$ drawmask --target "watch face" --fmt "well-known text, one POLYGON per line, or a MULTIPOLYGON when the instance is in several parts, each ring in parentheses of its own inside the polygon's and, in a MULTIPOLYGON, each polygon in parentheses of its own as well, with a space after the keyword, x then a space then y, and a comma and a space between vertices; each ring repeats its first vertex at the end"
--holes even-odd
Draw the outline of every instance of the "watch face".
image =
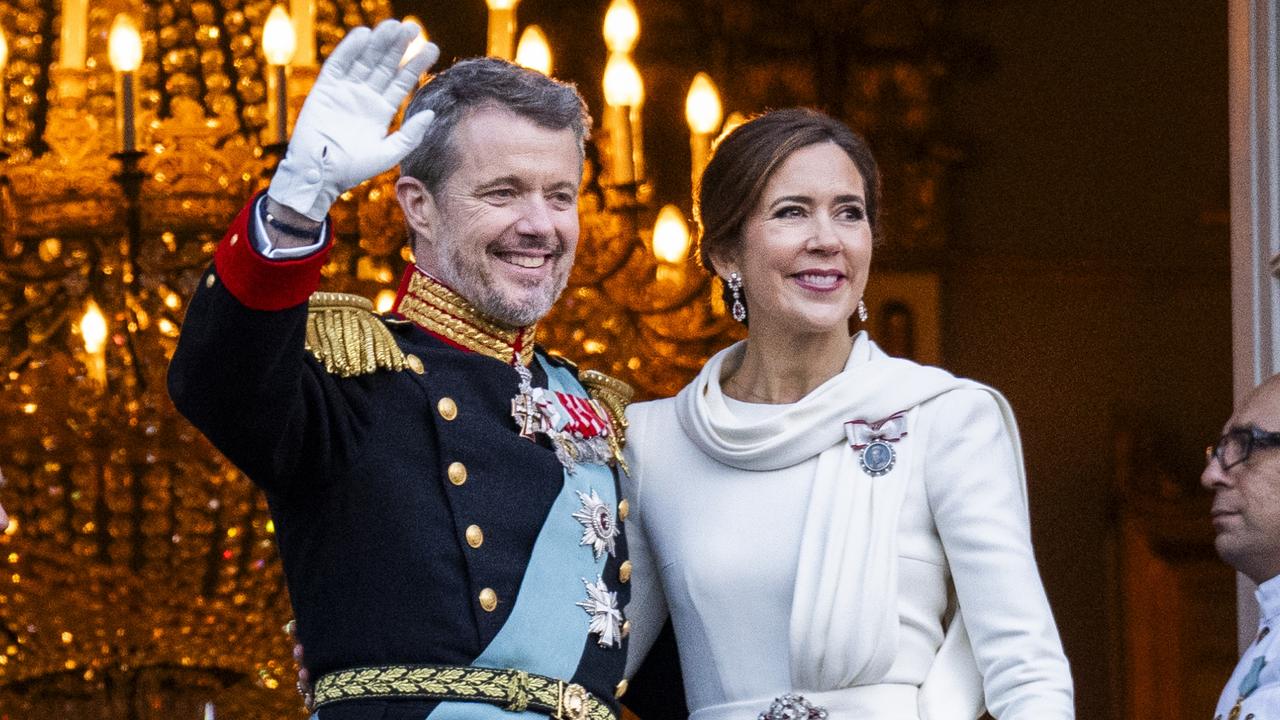
POLYGON ((886 474, 892 469, 896 460, 896 452, 890 444, 882 440, 875 440, 866 446, 862 451, 860 459, 861 465, 864 471, 871 476, 876 477, 886 474))

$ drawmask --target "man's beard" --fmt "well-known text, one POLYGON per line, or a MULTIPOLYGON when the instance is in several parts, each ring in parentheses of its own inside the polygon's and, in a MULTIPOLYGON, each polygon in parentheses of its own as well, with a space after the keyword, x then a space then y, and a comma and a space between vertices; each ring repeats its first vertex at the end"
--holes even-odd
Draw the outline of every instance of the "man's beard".
MULTIPOLYGON (((464 252, 458 245, 442 238, 443 242, 434 245, 435 265, 439 279, 469 302, 480 312, 503 325, 514 328, 532 325, 547 314, 567 284, 571 263, 559 269, 550 284, 539 287, 537 292, 522 301, 505 297, 493 282, 484 264, 487 252, 476 254, 464 252)), ((563 250, 558 248, 545 262, 554 263, 562 256, 563 250)), ((546 243, 527 243, 519 247, 542 249, 546 247, 546 243)))

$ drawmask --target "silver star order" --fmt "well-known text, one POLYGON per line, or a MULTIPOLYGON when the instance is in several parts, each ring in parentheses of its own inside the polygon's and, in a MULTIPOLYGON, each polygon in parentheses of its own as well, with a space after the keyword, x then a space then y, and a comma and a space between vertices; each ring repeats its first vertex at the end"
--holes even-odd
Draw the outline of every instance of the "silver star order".
POLYGON ((618 647, 621 643, 622 614, 617 606, 616 593, 609 591, 602 579, 598 577, 596 584, 582 578, 587 591, 587 600, 575 604, 583 609, 591 616, 589 632, 598 634, 599 638, 598 643, 601 648, 618 647))
POLYGON ((606 551, 612 556, 615 552, 615 539, 619 533, 613 513, 605 502, 600 499, 593 488, 590 495, 578 491, 582 507, 571 515, 585 528, 580 541, 580 546, 591 546, 596 560, 600 559, 606 551))

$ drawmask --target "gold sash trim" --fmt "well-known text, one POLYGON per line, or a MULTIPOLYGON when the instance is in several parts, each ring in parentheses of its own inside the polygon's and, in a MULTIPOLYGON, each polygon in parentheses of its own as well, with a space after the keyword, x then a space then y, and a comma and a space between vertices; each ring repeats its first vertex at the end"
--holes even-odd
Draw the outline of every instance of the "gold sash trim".
POLYGON ((595 370, 588 370, 580 374, 579 380, 591 396, 603 404, 608 410, 614 434, 621 443, 625 442, 626 431, 628 424, 625 415, 625 411, 634 394, 634 390, 626 382, 595 370))
POLYGON ((329 292, 316 292, 309 297, 305 339, 306 347, 324 366, 327 371, 342 377, 370 374, 381 369, 399 371, 405 368, 405 355, 396 342, 394 337, 374 312, 373 304, 363 296, 329 292))
POLYGON ((533 361, 536 325, 513 330, 501 326, 478 311, 464 298, 415 268, 410 267, 411 276, 405 292, 399 299, 395 310, 424 329, 468 350, 474 351, 510 364, 518 351, 521 362, 527 366, 533 361))
POLYGON ((467 666, 397 665, 344 670, 323 675, 315 684, 315 709, 339 701, 360 698, 387 698, 398 697, 448 701, 483 702, 500 706, 509 712, 537 711, 557 720, 618 720, 610 708, 579 685, 513 669, 495 669, 467 666))
POLYGON ((608 439, 613 456, 618 466, 629 476, 630 472, 622 451, 625 446, 628 422, 625 416, 625 411, 634 394, 634 390, 624 381, 594 370, 588 370, 580 374, 579 380, 592 398, 596 400, 606 408, 612 431, 608 439))

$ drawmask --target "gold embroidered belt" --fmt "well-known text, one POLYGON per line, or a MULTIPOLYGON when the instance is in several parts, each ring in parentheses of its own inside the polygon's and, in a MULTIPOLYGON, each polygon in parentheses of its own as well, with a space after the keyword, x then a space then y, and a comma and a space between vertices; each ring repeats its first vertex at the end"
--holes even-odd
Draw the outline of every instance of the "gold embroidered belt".
POLYGON ((509 712, 538 711, 558 720, 617 720, 610 708, 579 685, 519 670, 440 665, 402 665, 349 669, 326 674, 315 683, 315 708, 343 700, 362 698, 390 698, 397 697, 449 701, 483 702, 500 706, 509 712))

